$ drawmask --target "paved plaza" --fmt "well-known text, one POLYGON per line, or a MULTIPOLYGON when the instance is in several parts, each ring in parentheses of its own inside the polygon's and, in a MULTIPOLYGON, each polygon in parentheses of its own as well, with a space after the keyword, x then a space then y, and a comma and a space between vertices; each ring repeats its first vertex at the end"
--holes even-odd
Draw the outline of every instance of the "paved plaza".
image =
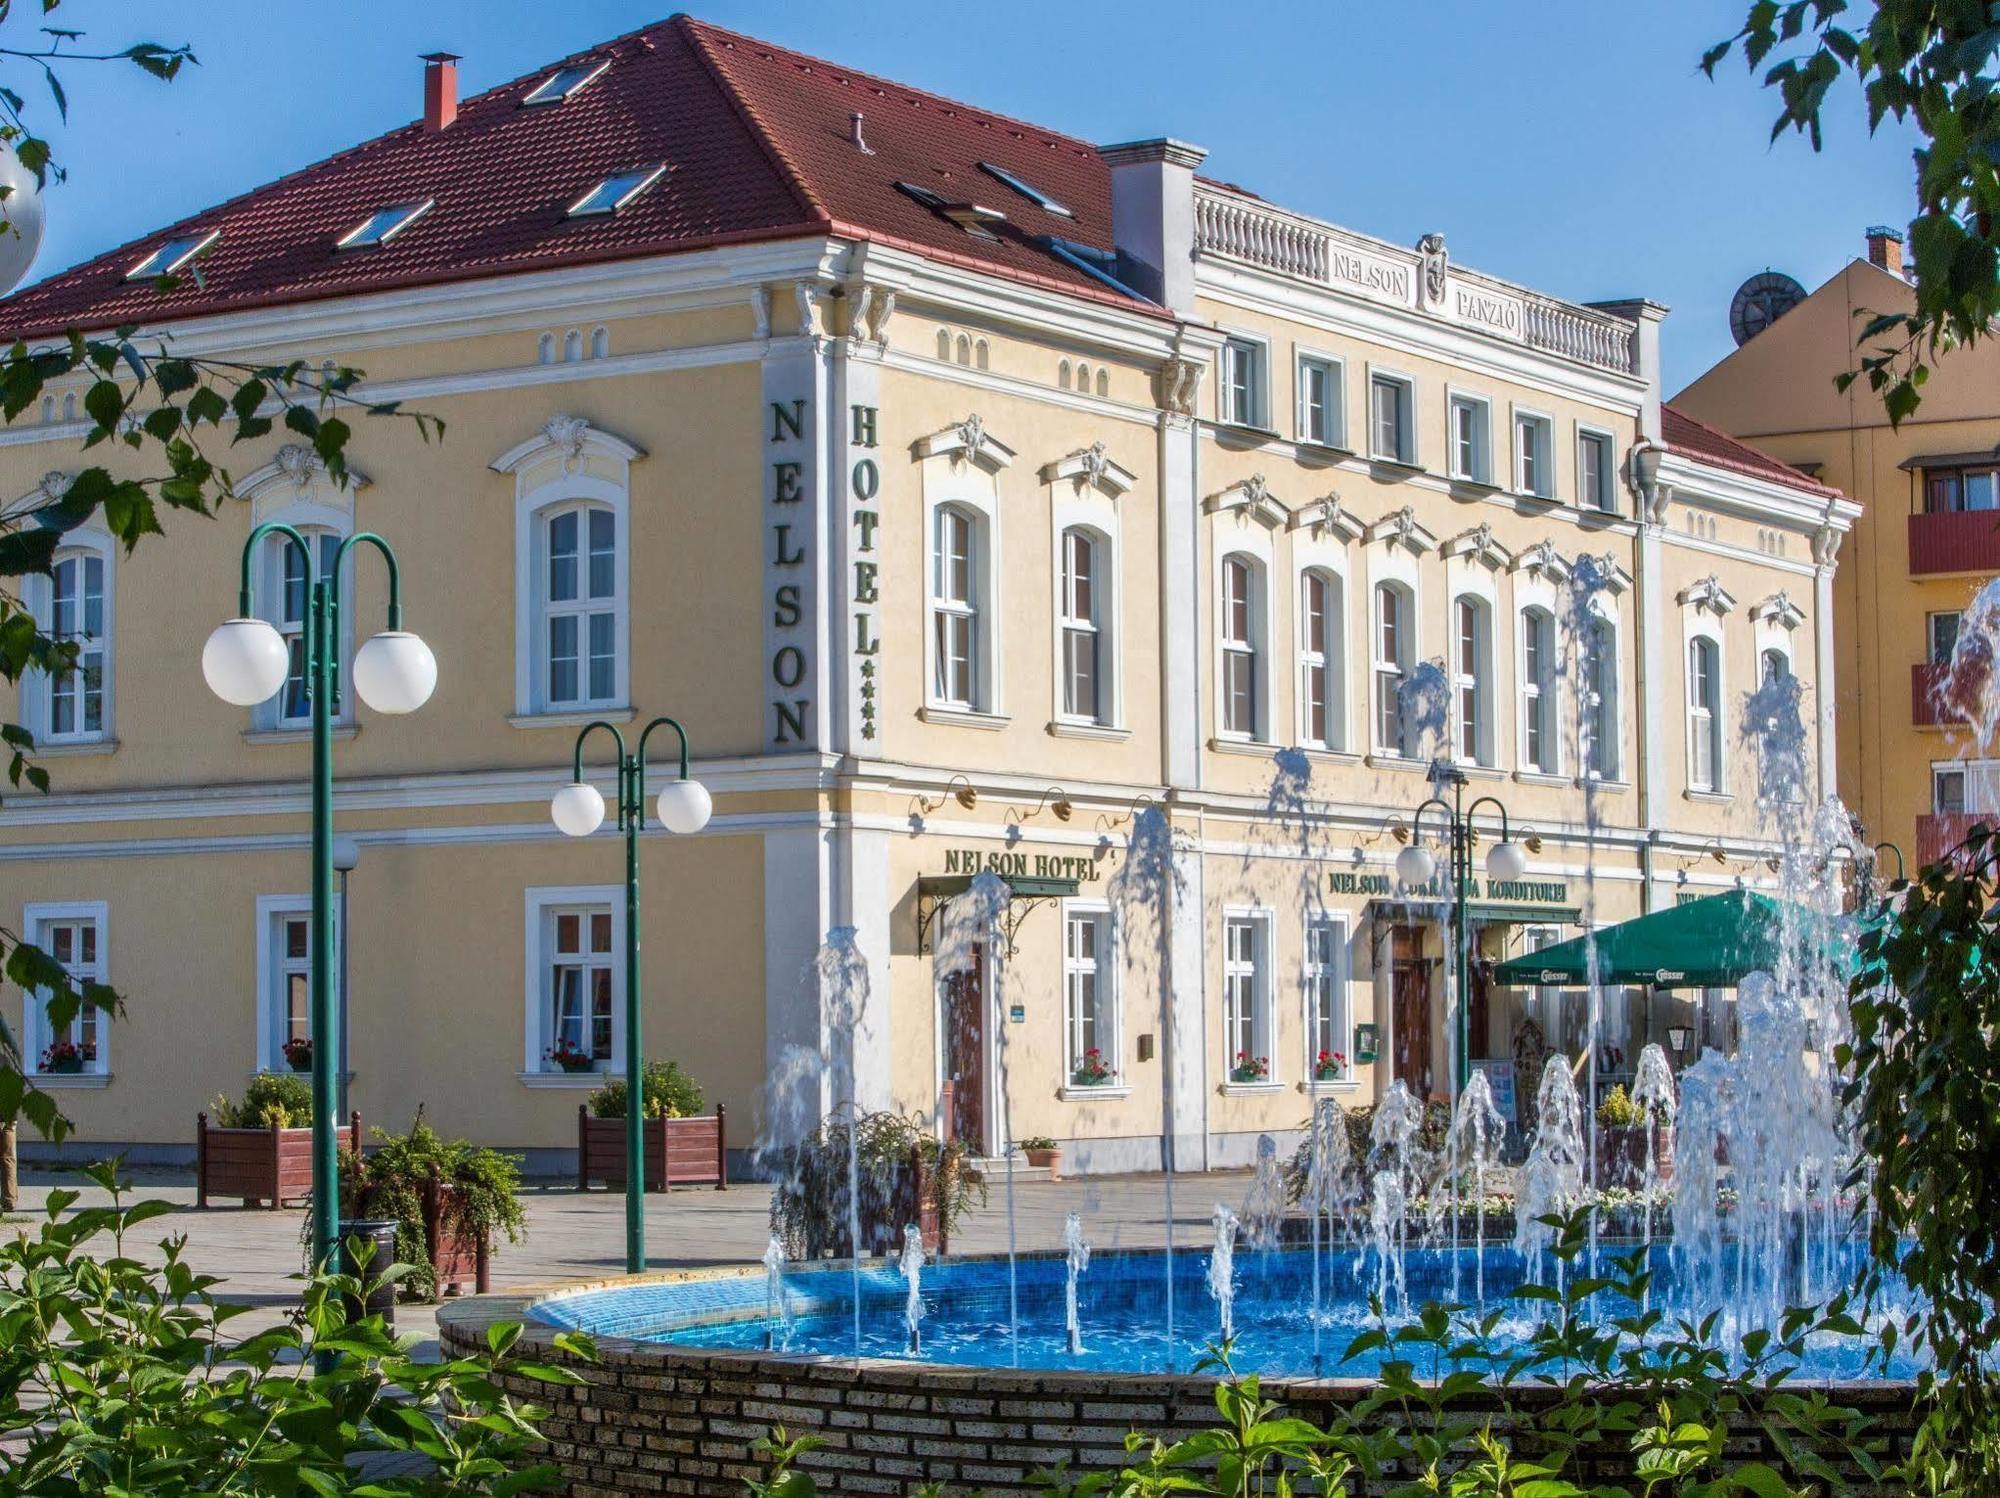
MULTIPOLYGON (((245 1331, 280 1319, 295 1301, 303 1211, 246 1209, 231 1205, 195 1210, 193 1180, 184 1172, 138 1171, 128 1201, 158 1197, 181 1208, 140 1228, 145 1246, 175 1234, 186 1238, 185 1259, 199 1270, 224 1277, 221 1297, 256 1309, 233 1325, 245 1331)), ((521 1244, 502 1244, 492 1259, 491 1286, 495 1291, 554 1280, 596 1278, 623 1270, 624 1200, 622 1193, 530 1182, 522 1194, 527 1227, 521 1244)), ((1016 1242, 1023 1251, 1059 1249, 1067 1213, 1082 1213, 1095 1246, 1156 1245, 1165 1239, 1164 1189, 1159 1175, 1017 1182, 1014 1216, 1016 1242)), ((685 1189, 646 1196, 649 1267, 674 1268, 757 1263, 768 1245, 769 1185, 752 1181, 723 1190, 685 1189)), ((1240 1206, 1249 1180, 1245 1171, 1177 1177, 1174 1215, 1181 1244, 1206 1234, 1215 1202, 1240 1206)), ((986 1206, 973 1208, 951 1245, 954 1253, 1004 1252, 1009 1243, 1005 1182, 994 1179, 986 1206)), ((22 1172, 20 1206, 11 1226, 30 1228, 55 1186, 80 1190, 79 1206, 107 1203, 105 1193, 72 1173, 27 1169, 22 1172)), ((406 1303, 398 1308, 398 1330, 416 1332, 435 1348, 435 1307, 406 1303)))

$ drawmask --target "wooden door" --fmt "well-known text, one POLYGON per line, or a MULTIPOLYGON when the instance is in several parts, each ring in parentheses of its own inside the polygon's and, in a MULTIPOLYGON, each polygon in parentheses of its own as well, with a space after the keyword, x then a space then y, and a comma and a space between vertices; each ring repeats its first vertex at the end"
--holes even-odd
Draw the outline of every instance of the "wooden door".
POLYGON ((942 1017, 946 1029, 943 1050, 946 1078, 954 1084, 953 1134, 979 1154, 985 1152, 985 1076, 987 1009, 984 993, 984 947, 974 947, 971 970, 953 974, 946 981, 942 1017))
POLYGON ((1398 926, 1392 935, 1393 1058, 1395 1078, 1401 1079, 1420 1102, 1429 1097, 1432 1087, 1431 964, 1422 954, 1422 929, 1414 926, 1398 926))

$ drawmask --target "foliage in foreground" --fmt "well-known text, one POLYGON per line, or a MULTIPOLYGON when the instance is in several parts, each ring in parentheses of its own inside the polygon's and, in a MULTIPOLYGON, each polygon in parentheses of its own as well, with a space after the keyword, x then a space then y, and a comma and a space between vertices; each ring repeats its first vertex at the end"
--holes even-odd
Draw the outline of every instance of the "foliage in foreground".
MULTIPOLYGON (((410 1356, 416 1337, 393 1338, 377 1315, 350 1322, 342 1304, 364 1288, 354 1277, 318 1274, 303 1284, 302 1308, 289 1323, 236 1340, 225 1334, 226 1323, 249 1308, 219 1302, 216 1277, 198 1274, 181 1258, 182 1239, 166 1238, 154 1265, 139 1262, 128 1240, 144 1224, 174 1210, 168 1202, 126 1203, 111 1165, 88 1172, 113 1197, 112 1206, 71 1211, 78 1193, 54 1191, 39 1227, 0 1242, 0 1492, 42 1495, 143 1494, 158 1498, 197 1494, 394 1498, 400 1495, 513 1493, 556 1486, 557 1470, 528 1460, 541 1410, 503 1392, 497 1374, 555 1385, 581 1382, 574 1371, 513 1358, 519 1326, 494 1326, 486 1354, 440 1363, 420 1363, 410 1356), (426 1475, 370 1478, 348 1458, 374 1452, 421 1454, 435 1469, 426 1475)), ((561 1350, 586 1362, 593 1356, 588 1338, 559 1336, 561 1350)), ((391 1265, 370 1280, 401 1275, 407 1266, 391 1265)))
MULTIPOLYGON (((1821 1310, 1790 1310, 1777 1332, 1746 1335, 1739 1368, 1717 1347, 1715 1315, 1696 1325, 1648 1307, 1651 1278, 1642 1253, 1620 1259, 1609 1277, 1585 1275, 1588 1217, 1580 1212, 1544 1219, 1557 1233, 1555 1256, 1564 1266, 1564 1288, 1524 1285, 1515 1302, 1475 1315, 1469 1307, 1429 1304, 1405 1324, 1392 1326, 1375 1304, 1379 1326, 1354 1339, 1344 1356, 1386 1351, 1375 1387, 1351 1404, 1333 1404, 1325 1426, 1291 1412, 1267 1396, 1257 1375, 1236 1373, 1226 1343, 1197 1370, 1222 1373, 1214 1393, 1218 1423, 1170 1442, 1133 1432, 1125 1440, 1129 1463, 1119 1472, 1043 1474, 1049 1489, 1063 1498, 1161 1498, 1168 1493, 1246 1498, 1258 1495, 1387 1493, 1397 1498, 1447 1494, 1454 1498, 1790 1498, 1849 1491, 1832 1460, 1879 1480, 1878 1445, 1862 1416, 1815 1389, 1791 1388, 1789 1373, 1815 1334, 1859 1335, 1841 1300, 1821 1310), (1503 1321, 1526 1313, 1545 1318, 1519 1356, 1497 1365, 1487 1353, 1503 1321), (1624 1452, 1625 1481, 1585 1476, 1584 1460, 1624 1452), (1778 1465, 1744 1456, 1739 1437, 1755 1430, 1779 1453, 1778 1465)), ((814 1437, 791 1438, 781 1428, 757 1446, 770 1475, 750 1488, 761 1498, 812 1498, 818 1488, 809 1467, 814 1437)))
POLYGON ((2000 1042, 2000 837, 1978 825, 1954 858, 1927 867, 1916 882, 1898 885, 1892 918, 1863 933, 1852 998, 1853 1038, 1835 1057, 1850 1076, 1845 1099, 1857 1118, 1863 1161, 1850 1184, 1865 1190, 1872 1205, 1870 1254, 1859 1289, 1873 1301, 1894 1288, 1895 1274, 1914 1291, 1909 1308, 1882 1324, 1884 1355, 1902 1341, 1920 1344, 1931 1364, 1918 1385, 1930 1408, 1918 1442, 1931 1486, 1911 1491, 2000 1491, 2000 1380, 1993 1369, 2000 1333, 1993 1309, 2000 1297, 2000 1042))

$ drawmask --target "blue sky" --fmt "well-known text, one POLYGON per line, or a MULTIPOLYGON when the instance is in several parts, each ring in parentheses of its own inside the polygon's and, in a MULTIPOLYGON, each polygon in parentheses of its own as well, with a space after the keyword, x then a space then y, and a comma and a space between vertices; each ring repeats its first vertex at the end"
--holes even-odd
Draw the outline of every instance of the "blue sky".
MULTIPOLYGON (((1740 25, 1744 0, 1288 0, 1221 7, 1182 0, 1101 4, 879 0, 849 6, 713 1, 695 12, 718 23, 1100 142, 1169 133, 1209 148, 1206 170, 1297 209, 1403 243, 1440 229, 1460 262, 1578 300, 1642 293, 1675 309, 1666 326, 1667 390, 1678 389, 1731 348, 1725 317, 1731 291, 1752 272, 1777 267, 1813 288, 1860 250, 1866 224, 1906 222, 1911 202, 1910 136, 1895 130, 1868 138, 1855 89, 1840 93, 1823 154, 1791 136, 1766 146, 1773 105, 1734 60, 1713 84, 1695 66, 1704 45, 1740 25)), ((73 123, 61 129, 37 74, 12 61, 0 69, 56 143, 71 178, 52 192, 40 276, 415 117, 420 109, 420 52, 461 52, 463 92, 480 91, 593 42, 661 18, 667 0, 318 0, 185 0, 140 8, 71 0, 58 17, 104 49, 142 38, 193 44, 202 64, 165 86, 124 67, 75 63, 64 68, 73 123)), ((34 8, 19 6, 4 40, 27 45, 34 8)))

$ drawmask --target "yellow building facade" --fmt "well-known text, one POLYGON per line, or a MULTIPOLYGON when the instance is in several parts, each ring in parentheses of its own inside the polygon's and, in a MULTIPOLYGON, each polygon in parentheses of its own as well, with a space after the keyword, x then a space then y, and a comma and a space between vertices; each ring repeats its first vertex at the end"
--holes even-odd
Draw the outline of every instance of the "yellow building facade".
MULTIPOLYGON (((245 713, 202 686, 200 642, 234 607, 238 553, 255 523, 386 535, 402 559, 405 614, 439 660, 436 696, 407 719, 344 707, 335 755, 352 1100, 371 1122, 408 1119, 559 1161, 585 1090, 622 1065, 622 885, 613 832, 571 842, 548 819, 581 723, 678 717, 716 810, 702 834, 641 838, 647 1050, 680 1060, 730 1112, 737 1145, 770 1133, 773 1078, 804 1084, 815 1111, 853 1097, 961 1131, 983 1156, 1046 1134, 1080 1171, 1237 1164, 1299 1128, 1319 1095, 1364 1107, 1394 1078, 1447 1095, 1463 1060, 1505 1069, 1529 1018, 1561 1050, 1584 1043, 1578 996, 1448 986, 1444 906, 1397 884, 1393 864, 1439 758, 1504 808, 1529 865, 1519 881, 1477 880, 1476 965, 1759 875, 1771 847, 1739 705, 1767 669, 1799 678, 1821 780, 1832 782, 1833 559, 1856 511, 1833 490, 1662 410, 1657 306, 1577 306, 1455 266, 1441 237, 1396 247, 1199 178, 1200 151, 1167 138, 1096 149, 679 20, 607 47, 576 100, 699 49, 735 89, 767 87, 759 128, 820 119, 842 172, 881 174, 928 227, 845 218, 803 146, 776 152, 829 223, 391 287, 365 286, 148 317, 187 351, 359 365, 369 393, 443 418, 441 443, 391 419, 359 420, 343 489, 295 445, 258 443, 216 523, 176 521, 128 558, 91 528, 70 534, 38 607, 97 654, 95 682, 31 680, 19 704, 56 786, 0 805, 0 909, 130 1000, 77 1074, 47 1076, 83 1140, 186 1153, 197 1108, 283 1060, 301 1024, 310 747, 293 693, 245 713), (939 907, 983 871, 1011 881, 1006 941, 965 977, 936 970, 939 907), (816 952, 843 927, 866 966, 865 996, 836 1011, 813 976, 816 952), (1132 830, 1165 816, 1172 890, 1157 907, 1132 890, 1132 830), (976 200, 904 193, 926 154, 978 183, 976 200), (1059 180, 986 161, 1007 130, 1027 131, 1059 180), (1431 723, 1407 685, 1430 679, 1449 703, 1431 723), (1075 232, 1014 237, 1037 213, 1067 218, 1075 232)), ((0 432, 0 487, 26 505, 88 461, 57 391, 41 421, 0 432)), ((506 127, 574 60, 479 98, 414 142, 506 127)), ((1607 1078, 1685 1009, 1614 995, 1602 1035, 1607 1078)), ((258 570, 259 610, 286 629, 298 585, 275 548, 258 570)), ((385 607, 382 575, 363 555, 347 624, 358 643, 385 607)), ((388 190, 361 187, 328 212, 359 221, 388 190)), ((15 994, 31 1048, 50 1043, 33 995, 15 994)), ((251 239, 224 205, 215 250, 251 239)))

